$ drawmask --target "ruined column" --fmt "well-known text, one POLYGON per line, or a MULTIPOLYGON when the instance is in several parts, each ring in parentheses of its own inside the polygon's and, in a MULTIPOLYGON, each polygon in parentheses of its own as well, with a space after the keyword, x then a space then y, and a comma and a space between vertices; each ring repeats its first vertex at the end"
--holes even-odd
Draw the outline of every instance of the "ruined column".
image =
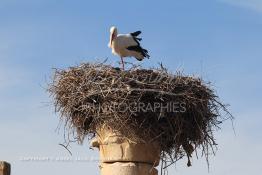
POLYGON ((4 161, 0 161, 0 175, 10 175, 11 173, 11 165, 8 163, 4 161))
POLYGON ((123 136, 105 127, 98 130, 98 136, 92 140, 91 145, 98 148, 100 153, 100 166, 101 175, 157 175, 158 173, 157 169, 154 167, 158 166, 160 159, 160 146, 156 143, 135 143, 127 139, 123 136))

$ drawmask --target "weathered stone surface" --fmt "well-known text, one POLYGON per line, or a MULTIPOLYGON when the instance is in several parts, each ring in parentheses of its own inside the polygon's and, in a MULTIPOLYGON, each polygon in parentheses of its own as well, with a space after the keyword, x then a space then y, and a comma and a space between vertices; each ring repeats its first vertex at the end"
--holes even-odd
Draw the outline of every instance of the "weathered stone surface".
POLYGON ((151 164, 155 166, 159 165, 159 159, 160 153, 158 149, 152 144, 138 144, 128 143, 127 141, 122 143, 116 144, 118 143, 101 144, 100 147, 100 161, 105 163, 116 162, 124 162, 122 161, 129 162, 139 162, 151 164))
POLYGON ((100 127, 102 128, 97 129, 97 137, 91 141, 91 146, 98 148, 100 153, 100 165, 101 175, 156 175, 159 173, 155 167, 159 165, 160 157, 160 149, 159 144, 154 142, 150 143, 135 143, 129 140, 124 136, 120 134, 105 127, 100 127))
POLYGON ((11 165, 9 163, 2 161, 0 161, 0 175, 10 175, 11 171, 11 165))
POLYGON ((151 165, 142 163, 124 162, 118 162, 114 163, 101 163, 100 166, 101 171, 101 175, 157 175, 158 173, 157 169, 156 169, 151 165))
POLYGON ((125 162, 138 162, 150 164, 154 166, 155 167, 159 165, 160 157, 160 149, 158 144, 154 142, 150 143, 134 143, 127 139, 123 136, 108 129, 104 128, 101 129, 97 131, 99 131, 99 136, 92 141, 91 144, 94 147, 98 147, 100 152, 100 162, 104 163, 125 162))

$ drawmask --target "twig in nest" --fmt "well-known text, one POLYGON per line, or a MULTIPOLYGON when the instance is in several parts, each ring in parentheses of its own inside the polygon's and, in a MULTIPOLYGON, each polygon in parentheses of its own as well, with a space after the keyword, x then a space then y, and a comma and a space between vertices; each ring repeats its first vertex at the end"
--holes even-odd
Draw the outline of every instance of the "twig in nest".
POLYGON ((68 144, 66 147, 65 145, 60 143, 59 145, 65 148, 70 154, 72 157, 72 154, 70 150, 68 148, 68 144))

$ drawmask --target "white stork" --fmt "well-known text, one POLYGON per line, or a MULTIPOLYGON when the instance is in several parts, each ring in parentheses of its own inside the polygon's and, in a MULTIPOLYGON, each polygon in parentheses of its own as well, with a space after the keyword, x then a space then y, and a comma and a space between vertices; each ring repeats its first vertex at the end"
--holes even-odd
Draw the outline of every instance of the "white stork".
POLYGON ((108 46, 112 49, 112 53, 116 55, 120 56, 123 69, 124 71, 124 63, 123 58, 126 57, 135 57, 137 60, 142 61, 145 57, 148 58, 150 57, 147 50, 141 47, 139 41, 143 40, 142 39, 137 37, 140 33, 141 35, 141 31, 137 31, 132 33, 126 34, 118 34, 117 30, 118 29, 114 26, 110 28, 110 39, 109 44, 108 46))

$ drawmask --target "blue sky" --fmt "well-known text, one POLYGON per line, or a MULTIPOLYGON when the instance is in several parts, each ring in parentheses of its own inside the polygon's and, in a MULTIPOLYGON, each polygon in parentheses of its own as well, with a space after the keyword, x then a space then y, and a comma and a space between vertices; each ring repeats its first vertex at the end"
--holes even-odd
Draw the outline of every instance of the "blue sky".
MULTIPOLYGON (((98 174, 98 162, 65 162, 57 161, 53 162, 21 161, 20 158, 29 156, 64 157, 70 156, 58 143, 63 142, 63 129, 58 133, 56 129, 59 122, 58 117, 54 112, 50 99, 45 89, 53 68, 64 68, 83 62, 93 61, 97 59, 103 60, 109 57, 109 63, 116 65, 119 58, 112 55, 110 50, 107 46, 109 39, 109 28, 113 25, 117 26, 120 33, 125 33, 142 30, 142 45, 149 50, 152 59, 143 61, 143 67, 157 66, 158 62, 163 62, 171 71, 182 70, 187 74, 199 75, 204 79, 212 82, 218 94, 225 103, 231 104, 230 109, 236 118, 235 123, 236 136, 229 121, 224 124, 221 131, 216 132, 219 148, 216 156, 210 159, 211 168, 209 173, 204 158, 193 159, 193 167, 187 168, 184 160, 169 169, 169 174, 209 174, 214 175, 223 174, 237 175, 256 174, 261 173, 260 164, 262 153, 261 114, 262 84, 261 80, 262 48, 262 0, 203 0, 143 1, 135 0, 126 2, 122 1, 90 1, 78 0, 74 1, 38 0, 0 0, 0 6, 0 137, 0 159, 10 161, 13 166, 13 174, 28 175, 61 174, 68 175, 73 173, 84 174, 98 174)), ((75 156, 97 158, 98 152, 89 150, 88 141, 83 146, 73 145, 71 150, 75 156)), ((128 60, 137 62, 132 58, 128 60)))

